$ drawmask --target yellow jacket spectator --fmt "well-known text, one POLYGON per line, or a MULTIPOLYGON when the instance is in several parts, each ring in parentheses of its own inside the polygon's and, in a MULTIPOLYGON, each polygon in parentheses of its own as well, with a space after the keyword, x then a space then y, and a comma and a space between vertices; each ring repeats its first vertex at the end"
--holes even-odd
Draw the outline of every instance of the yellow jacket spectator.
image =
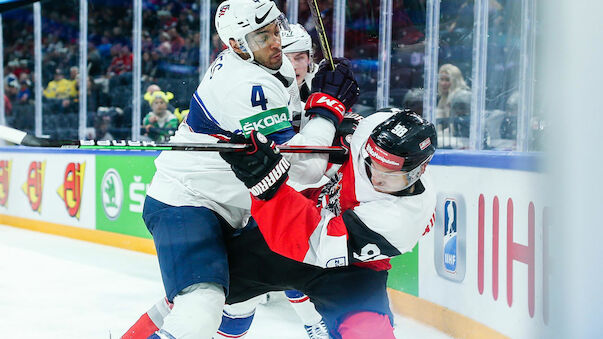
POLYGON ((162 142, 166 140, 172 135, 179 125, 179 121, 177 117, 167 109, 167 105, 173 97, 172 93, 167 93, 160 91, 155 91, 149 96, 145 94, 145 99, 151 103, 152 111, 145 116, 143 120, 143 125, 146 130, 146 135, 155 141, 162 142))
POLYGON ((69 80, 65 79, 61 69, 56 69, 54 76, 54 80, 50 81, 47 87, 43 92, 45 97, 49 99, 69 99, 76 98, 78 94, 77 89, 74 82, 69 80))

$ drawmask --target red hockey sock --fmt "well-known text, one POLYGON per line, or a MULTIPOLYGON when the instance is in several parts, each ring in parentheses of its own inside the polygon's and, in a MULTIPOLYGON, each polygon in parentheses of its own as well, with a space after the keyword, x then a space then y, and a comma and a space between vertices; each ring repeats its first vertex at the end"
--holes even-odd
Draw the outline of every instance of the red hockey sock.
POLYGON ((148 315, 148 313, 146 313, 141 316, 133 326, 120 338, 123 339, 145 339, 147 338, 158 330, 158 328, 148 315))
POLYGON ((158 330, 163 324, 163 320, 174 306, 166 298, 162 298, 137 320, 137 322, 120 338, 125 339, 146 339, 158 330))
POLYGON ((372 338, 379 339, 395 339, 392 326, 387 315, 384 315, 373 312, 359 312, 348 316, 339 326, 338 331, 342 338, 343 339, 368 339, 372 338))

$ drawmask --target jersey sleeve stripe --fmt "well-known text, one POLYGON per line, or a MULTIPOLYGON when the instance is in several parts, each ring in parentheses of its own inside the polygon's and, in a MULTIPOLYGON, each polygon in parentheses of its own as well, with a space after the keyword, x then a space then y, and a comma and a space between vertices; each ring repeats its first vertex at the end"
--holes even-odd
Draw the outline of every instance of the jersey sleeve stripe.
POLYGON ((234 133, 222 129, 208 113, 204 107, 196 92, 191 99, 189 113, 186 119, 186 122, 193 132, 198 133, 212 135, 223 135, 229 137, 234 133))
POLYGON ((219 124, 217 120, 212 116, 205 106, 202 100, 196 91, 193 95, 193 97, 197 102, 202 109, 203 112, 206 116, 208 118, 217 125, 219 126, 219 124))

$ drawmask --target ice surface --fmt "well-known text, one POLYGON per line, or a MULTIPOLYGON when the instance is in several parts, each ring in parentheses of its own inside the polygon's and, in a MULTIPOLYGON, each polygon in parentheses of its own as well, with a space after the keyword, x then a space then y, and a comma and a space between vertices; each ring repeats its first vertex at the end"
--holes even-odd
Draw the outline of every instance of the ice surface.
MULTIPOLYGON (((27 339, 50 338, 119 338, 138 318, 164 294, 157 262, 155 256, 6 226, 0 226, 0 328, 3 336, 27 339)), ((307 339, 301 323, 285 298, 280 293, 272 293, 269 303, 258 307, 254 321, 246 339, 307 339)), ((398 338, 450 338, 436 330, 409 319, 396 316, 396 334, 398 338)))

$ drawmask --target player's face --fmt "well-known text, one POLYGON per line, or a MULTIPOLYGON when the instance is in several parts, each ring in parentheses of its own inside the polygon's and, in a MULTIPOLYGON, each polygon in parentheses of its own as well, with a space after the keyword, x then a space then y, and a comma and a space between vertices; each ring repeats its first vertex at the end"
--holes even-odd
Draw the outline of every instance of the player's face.
POLYGON ((282 64, 281 39, 280 27, 276 20, 272 23, 248 34, 247 33, 246 39, 252 52, 253 52, 254 58, 257 62, 266 67, 275 70, 280 68, 282 64))
POLYGON ((310 63, 308 52, 294 52, 292 53, 287 53, 286 56, 291 62, 294 68, 296 75, 297 82, 298 86, 301 86, 304 80, 304 79, 308 72, 308 68, 310 63))
POLYGON ((384 193, 394 193, 399 191, 408 185, 408 174, 407 172, 392 170, 369 160, 365 160, 367 170, 370 171, 371 182, 375 190, 384 193))

